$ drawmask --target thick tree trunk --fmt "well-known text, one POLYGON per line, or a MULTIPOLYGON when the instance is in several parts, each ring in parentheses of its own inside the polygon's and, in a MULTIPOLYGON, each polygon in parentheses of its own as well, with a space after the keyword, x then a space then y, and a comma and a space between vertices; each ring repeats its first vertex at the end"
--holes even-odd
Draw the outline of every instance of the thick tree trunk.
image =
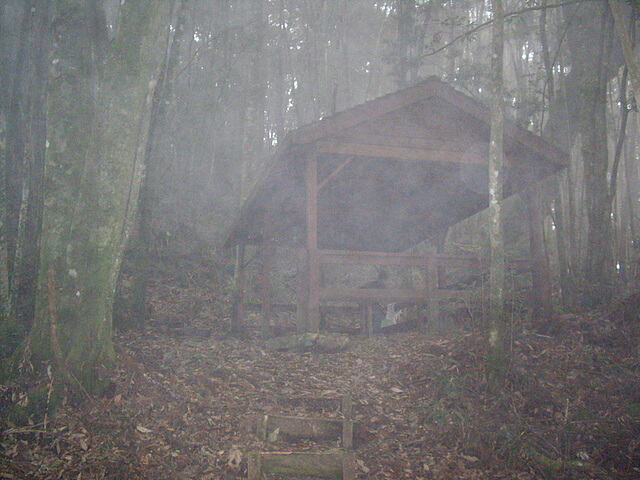
POLYGON ((609 160, 607 145, 607 130, 606 115, 608 78, 618 67, 612 44, 612 26, 606 10, 606 4, 596 2, 573 7, 565 7, 565 12, 572 20, 567 35, 571 57, 572 69, 567 79, 568 105, 577 131, 580 135, 584 172, 584 191, 588 224, 586 253, 583 263, 583 273, 587 288, 585 299, 592 303, 598 303, 607 299, 610 290, 613 270, 612 208, 609 196, 608 174, 609 160))
POLYGON ((96 10, 92 2, 66 2, 59 4, 54 25, 58 49, 54 54, 49 117, 50 131, 50 148, 45 171, 45 204, 36 313, 29 343, 35 358, 41 360, 55 359, 60 367, 74 374, 89 392, 98 392, 103 384, 97 370, 113 360, 112 329, 112 307, 116 281, 125 244, 131 228, 141 180, 152 96, 161 59, 157 48, 168 31, 170 1, 131 0, 121 5, 120 28, 104 65, 104 78, 100 80, 92 73, 106 44, 106 26, 102 12, 96 10))

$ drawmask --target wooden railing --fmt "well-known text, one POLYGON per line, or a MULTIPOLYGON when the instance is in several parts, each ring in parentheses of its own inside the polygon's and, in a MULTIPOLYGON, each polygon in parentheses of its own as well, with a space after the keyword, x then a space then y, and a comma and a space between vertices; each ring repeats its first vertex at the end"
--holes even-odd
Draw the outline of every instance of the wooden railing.
MULTIPOLYGON (((469 296, 464 290, 443 290, 438 283, 438 268, 468 268, 489 267, 489 260, 475 255, 441 254, 437 253, 416 254, 330 250, 319 250, 319 265, 351 265, 374 266, 412 266, 425 268, 426 289, 402 289, 398 288, 374 289, 340 285, 320 288, 319 296, 321 301, 389 302, 426 302, 430 299, 469 296)), ((532 260, 524 257, 514 257, 506 260, 506 267, 514 270, 531 269, 532 260)))

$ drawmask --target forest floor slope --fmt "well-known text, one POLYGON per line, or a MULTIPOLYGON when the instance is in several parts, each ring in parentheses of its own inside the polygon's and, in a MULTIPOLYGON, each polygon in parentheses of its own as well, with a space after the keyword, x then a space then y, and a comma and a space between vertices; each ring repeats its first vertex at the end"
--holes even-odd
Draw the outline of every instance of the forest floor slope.
POLYGON ((330 353, 315 350, 292 352, 271 350, 260 338, 237 339, 204 315, 188 321, 170 313, 177 303, 170 295, 156 295, 156 313, 164 310, 176 320, 152 323, 143 334, 127 332, 116 336, 118 362, 107 397, 69 400, 43 423, 42 413, 47 411, 46 389, 49 382, 47 374, 33 375, 33 381, 1 386, 3 412, 0 457, 0 479, 246 479, 247 453, 257 451, 316 451, 340 448, 339 442, 300 441, 296 444, 263 441, 247 429, 252 417, 271 413, 334 416, 340 413, 332 407, 312 407, 285 402, 288 397, 305 396, 335 397, 347 393, 353 396, 356 425, 354 442, 359 479, 625 479, 640 478, 640 357, 638 349, 638 325, 600 311, 559 317, 549 335, 536 334, 523 325, 514 328, 511 340, 512 362, 504 389, 492 391, 485 380, 483 337, 476 333, 457 331, 426 333, 415 331, 370 337, 352 337, 346 350, 330 353), (30 417, 5 414, 21 402, 30 417))

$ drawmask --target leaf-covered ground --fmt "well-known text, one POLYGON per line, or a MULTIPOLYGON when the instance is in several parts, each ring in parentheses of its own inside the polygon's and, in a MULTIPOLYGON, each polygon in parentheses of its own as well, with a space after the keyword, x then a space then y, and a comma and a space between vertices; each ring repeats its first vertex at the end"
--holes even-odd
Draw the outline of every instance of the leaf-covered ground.
POLYGON ((144 334, 127 332, 116 336, 118 363, 106 398, 86 398, 66 403, 42 421, 49 404, 45 394, 50 381, 44 373, 28 382, 1 385, 3 413, 19 403, 23 412, 34 411, 32 417, 3 416, 0 455, 0 479, 246 479, 247 453, 257 451, 323 451, 341 448, 337 441, 263 442, 247 428, 253 415, 268 413, 332 416, 339 414, 336 404, 319 402, 309 404, 290 402, 292 396, 334 397, 347 393, 353 395, 356 425, 354 439, 359 479, 640 479, 640 368, 637 325, 603 312, 561 316, 543 336, 518 323, 511 338, 512 362, 505 388, 494 393, 485 380, 483 337, 459 330, 429 333, 413 331, 369 338, 353 337, 347 349, 330 354, 322 351, 284 352, 270 350, 255 334, 244 340, 227 335, 222 325, 203 314, 192 319, 172 313, 171 306, 192 304, 187 294, 198 280, 191 278, 182 290, 156 291, 156 313, 166 310, 165 320, 152 323, 144 334))

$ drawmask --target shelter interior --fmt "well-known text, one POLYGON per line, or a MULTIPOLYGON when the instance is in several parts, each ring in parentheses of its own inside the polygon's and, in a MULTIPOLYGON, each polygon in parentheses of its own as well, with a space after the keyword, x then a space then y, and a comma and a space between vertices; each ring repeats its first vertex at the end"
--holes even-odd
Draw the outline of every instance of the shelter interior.
MULTIPOLYGON (((262 312, 267 323, 273 302, 270 285, 275 247, 292 248, 298 252, 297 295, 297 326, 300 331, 319 331, 320 308, 331 302, 356 302, 363 305, 379 302, 413 302, 427 307, 429 319, 438 315, 438 299, 446 296, 439 284, 439 270, 481 264, 486 260, 471 256, 409 253, 411 248, 427 240, 434 242, 445 235, 449 227, 488 207, 488 163, 490 115, 487 107, 432 76, 421 84, 379 98, 290 132, 265 167, 241 208, 227 235, 226 246, 237 246, 242 258, 246 244, 260 245, 263 257, 261 279, 262 312), (328 265, 400 266, 423 267, 425 282, 419 287, 360 288, 356 285, 323 285, 321 269, 328 265)), ((515 260, 509 265, 532 269, 535 304, 548 303, 548 270, 541 251, 542 213, 536 209, 534 183, 564 168, 568 160, 565 153, 527 130, 507 121, 504 127, 504 156, 503 183, 505 197, 519 192, 529 197, 531 257, 515 260)), ((237 300, 240 314, 244 288, 244 276, 241 270, 237 276, 237 300)))

